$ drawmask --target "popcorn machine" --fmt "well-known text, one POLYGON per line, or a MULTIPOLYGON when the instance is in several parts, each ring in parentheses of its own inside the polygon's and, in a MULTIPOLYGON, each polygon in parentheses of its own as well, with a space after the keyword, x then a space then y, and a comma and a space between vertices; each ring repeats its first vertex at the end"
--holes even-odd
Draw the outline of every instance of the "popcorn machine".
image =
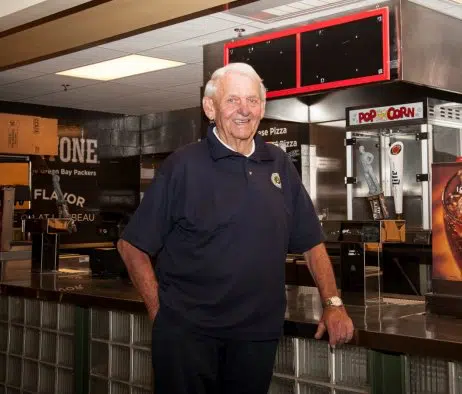
MULTIPOLYGON (((398 240, 388 240, 379 244, 380 258, 377 274, 382 293, 406 293, 406 289, 398 288, 397 283, 401 281, 411 294, 422 295, 428 293, 432 286, 432 261, 431 257, 432 237, 432 164, 457 162, 462 155, 462 104, 428 98, 420 100, 384 106, 351 107, 346 109, 347 128, 345 143, 346 157, 347 219, 353 222, 379 222, 394 224, 399 228, 404 229, 405 236, 398 240)), ((350 264, 349 259, 345 258, 342 263, 348 268, 350 264)), ((365 270, 371 265, 365 261, 365 270)))
POLYGON ((401 219, 405 220, 407 229, 421 230, 430 234, 431 226, 431 167, 434 162, 455 162, 462 154, 462 104, 427 98, 420 101, 383 106, 373 106, 357 108, 346 108, 347 130, 345 143, 346 153, 347 216, 349 220, 362 220, 401 219))

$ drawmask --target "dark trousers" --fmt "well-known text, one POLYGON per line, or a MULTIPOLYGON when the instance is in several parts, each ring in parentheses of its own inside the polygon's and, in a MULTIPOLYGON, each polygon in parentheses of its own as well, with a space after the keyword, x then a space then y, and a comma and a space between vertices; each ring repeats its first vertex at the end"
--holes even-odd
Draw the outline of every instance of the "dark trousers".
POLYGON ((154 373, 154 380, 155 394, 267 394, 270 384, 278 341, 251 341, 220 339, 196 334, 185 328, 172 323, 162 316, 157 316, 153 326, 152 345, 152 358, 154 373))

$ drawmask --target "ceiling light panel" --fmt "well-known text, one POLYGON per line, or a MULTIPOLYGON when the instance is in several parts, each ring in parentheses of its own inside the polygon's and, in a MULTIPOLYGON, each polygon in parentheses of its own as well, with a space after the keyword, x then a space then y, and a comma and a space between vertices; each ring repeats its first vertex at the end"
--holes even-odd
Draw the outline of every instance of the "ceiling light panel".
POLYGON ((184 65, 185 63, 138 55, 130 55, 124 57, 64 71, 57 73, 59 75, 96 80, 105 81, 109 81, 135 75, 176 67, 184 65))

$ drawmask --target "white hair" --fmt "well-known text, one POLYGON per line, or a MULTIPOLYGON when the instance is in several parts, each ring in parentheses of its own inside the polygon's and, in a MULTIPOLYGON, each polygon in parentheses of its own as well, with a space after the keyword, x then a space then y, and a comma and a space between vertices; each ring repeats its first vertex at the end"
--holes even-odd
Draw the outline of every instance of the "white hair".
POLYGON ((258 82, 260 86, 260 98, 264 103, 266 100, 266 89, 262 81, 262 80, 253 67, 245 63, 231 63, 216 70, 212 75, 210 79, 207 83, 205 87, 204 94, 205 97, 213 97, 216 93, 217 88, 217 84, 227 73, 232 72, 239 73, 244 75, 258 82))

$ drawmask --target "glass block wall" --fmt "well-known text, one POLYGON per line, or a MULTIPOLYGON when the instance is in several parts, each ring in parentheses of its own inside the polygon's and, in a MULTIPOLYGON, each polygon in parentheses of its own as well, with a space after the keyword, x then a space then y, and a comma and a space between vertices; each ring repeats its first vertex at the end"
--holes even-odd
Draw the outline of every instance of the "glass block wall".
POLYGON ((74 394, 75 387, 74 380, 74 348, 75 326, 75 306, 15 297, 1 296, 0 301, 0 393, 9 393, 74 394))
POLYGON ((367 349, 348 345, 343 346, 336 349, 331 349, 327 342, 300 338, 284 337, 281 341, 278 348, 272 381, 269 394, 335 394, 358 393, 370 393, 369 374, 369 354, 367 349))
POLYGON ((151 360, 151 324, 147 315, 136 314, 98 309, 92 309, 91 313, 90 358, 90 394, 106 393, 117 394, 151 394, 153 382, 151 360))

